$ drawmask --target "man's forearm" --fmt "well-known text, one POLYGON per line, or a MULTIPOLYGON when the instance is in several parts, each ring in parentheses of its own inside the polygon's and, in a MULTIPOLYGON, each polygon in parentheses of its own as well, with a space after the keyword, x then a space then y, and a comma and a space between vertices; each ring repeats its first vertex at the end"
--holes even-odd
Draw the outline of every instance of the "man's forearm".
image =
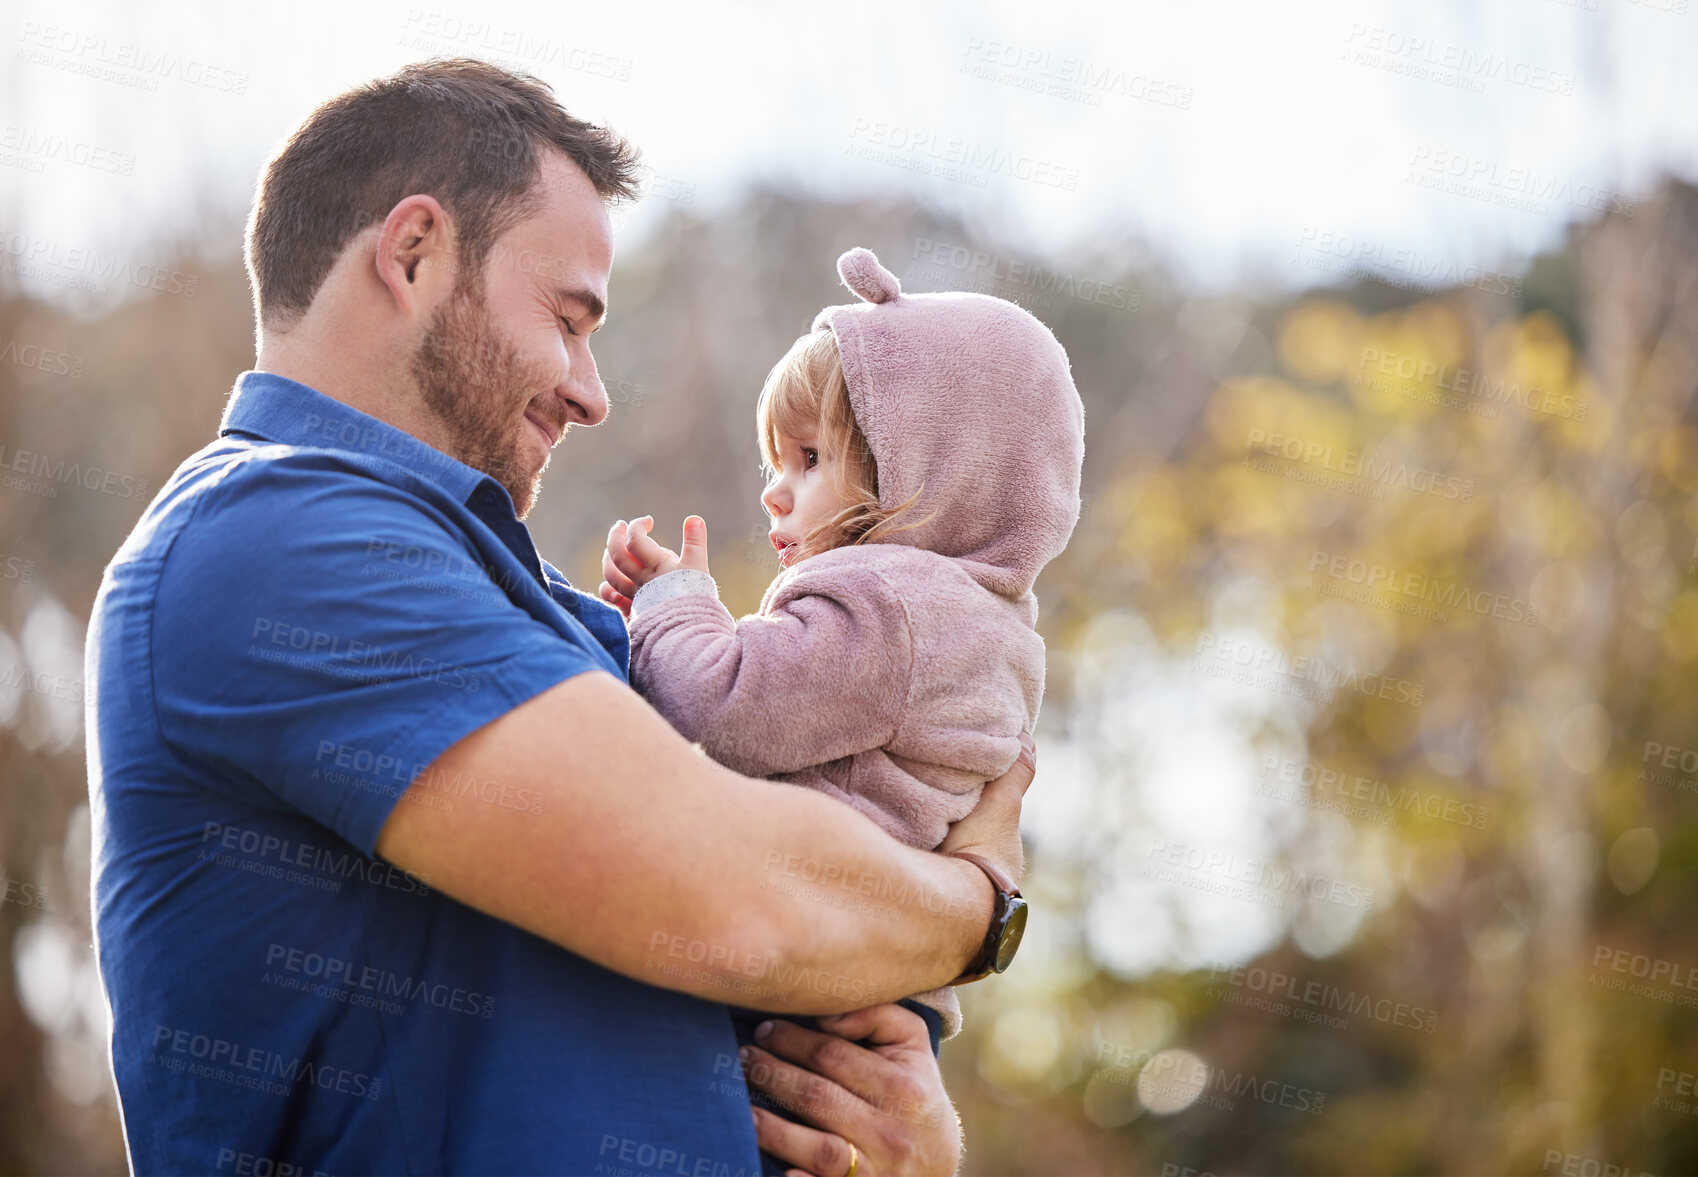
POLYGON ((629 977, 716 1000, 788 1012, 835 1013, 946 984, 970 961, 990 921, 991 886, 971 863, 907 848, 848 806, 810 790, 739 777, 694 752, 651 708, 610 675, 584 673, 515 709, 447 750, 424 774, 497 781, 541 796, 540 813, 480 803, 447 811, 401 800, 379 837, 378 853, 462 902, 520 926, 629 977))
MULTIPOLYGON (((764 793, 762 820, 728 833, 742 848, 733 854, 741 865, 716 881, 716 925, 736 928, 738 910, 760 910, 763 943, 744 942, 744 956, 719 962, 730 1001, 785 1012, 824 1014, 843 1012, 942 986, 960 975, 982 943, 991 917, 994 893, 982 870, 962 860, 914 849, 894 839, 855 810, 824 795, 795 787, 733 778, 730 790, 752 787, 764 793)), ((688 960, 689 942, 662 937, 658 928, 651 949, 671 961, 688 960)))

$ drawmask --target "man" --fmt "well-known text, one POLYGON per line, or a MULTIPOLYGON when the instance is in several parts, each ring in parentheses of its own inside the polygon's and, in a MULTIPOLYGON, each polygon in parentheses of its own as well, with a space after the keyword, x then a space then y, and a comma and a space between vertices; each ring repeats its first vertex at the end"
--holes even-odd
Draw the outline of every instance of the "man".
POLYGON ((919 1018, 885 1002, 1004 964, 1017 933, 1018 805, 1030 763, 996 781, 938 855, 911 851, 829 797, 733 775, 697 754, 624 685, 628 648, 620 616, 541 561, 523 524, 550 453, 571 425, 596 425, 608 412, 587 341, 605 318, 612 247, 606 202, 633 194, 635 155, 621 139, 568 116, 542 85, 474 61, 420 64, 317 108, 266 165, 246 243, 259 323, 257 369, 239 378, 217 440, 182 464, 109 566, 91 621, 89 746, 99 964, 114 1016, 113 1059, 132 1165, 138 1172, 515 1173, 757 1173, 757 1147, 822 1176, 952 1171, 960 1140, 919 1018), (740 1061, 723 1002, 841 1017, 818 1032, 780 1022, 740 1061), (792 1102, 809 1125, 750 1111, 748 1082, 792 1102))

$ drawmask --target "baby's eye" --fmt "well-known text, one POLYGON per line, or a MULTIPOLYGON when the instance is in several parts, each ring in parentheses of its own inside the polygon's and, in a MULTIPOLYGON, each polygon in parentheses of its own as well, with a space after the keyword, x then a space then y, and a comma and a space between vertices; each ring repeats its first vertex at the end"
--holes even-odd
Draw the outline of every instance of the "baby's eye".
POLYGON ((812 469, 818 465, 818 452, 816 449, 803 447, 802 452, 805 464, 805 469, 812 469))

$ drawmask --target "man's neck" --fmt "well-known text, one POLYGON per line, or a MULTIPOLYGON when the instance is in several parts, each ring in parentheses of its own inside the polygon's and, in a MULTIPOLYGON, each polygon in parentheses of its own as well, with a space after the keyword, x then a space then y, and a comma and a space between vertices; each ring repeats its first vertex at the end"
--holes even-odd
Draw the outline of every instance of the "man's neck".
POLYGON ((313 333, 297 326, 287 331, 261 329, 254 369, 293 380, 405 432, 442 451, 450 440, 440 418, 424 405, 405 363, 388 363, 352 341, 313 339, 313 333))

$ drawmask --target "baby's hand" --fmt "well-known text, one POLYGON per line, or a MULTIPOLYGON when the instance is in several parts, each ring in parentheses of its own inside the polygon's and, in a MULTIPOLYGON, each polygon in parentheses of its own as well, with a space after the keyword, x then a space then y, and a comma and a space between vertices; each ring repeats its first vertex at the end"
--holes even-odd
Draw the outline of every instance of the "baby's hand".
POLYGON ((631 599, 642 586, 663 575, 684 568, 708 572, 705 521, 693 514, 684 521, 682 548, 676 553, 656 543, 649 534, 654 518, 645 516, 631 522, 617 521, 609 531, 603 565, 604 579, 599 591, 601 598, 616 606, 629 618, 631 599))

